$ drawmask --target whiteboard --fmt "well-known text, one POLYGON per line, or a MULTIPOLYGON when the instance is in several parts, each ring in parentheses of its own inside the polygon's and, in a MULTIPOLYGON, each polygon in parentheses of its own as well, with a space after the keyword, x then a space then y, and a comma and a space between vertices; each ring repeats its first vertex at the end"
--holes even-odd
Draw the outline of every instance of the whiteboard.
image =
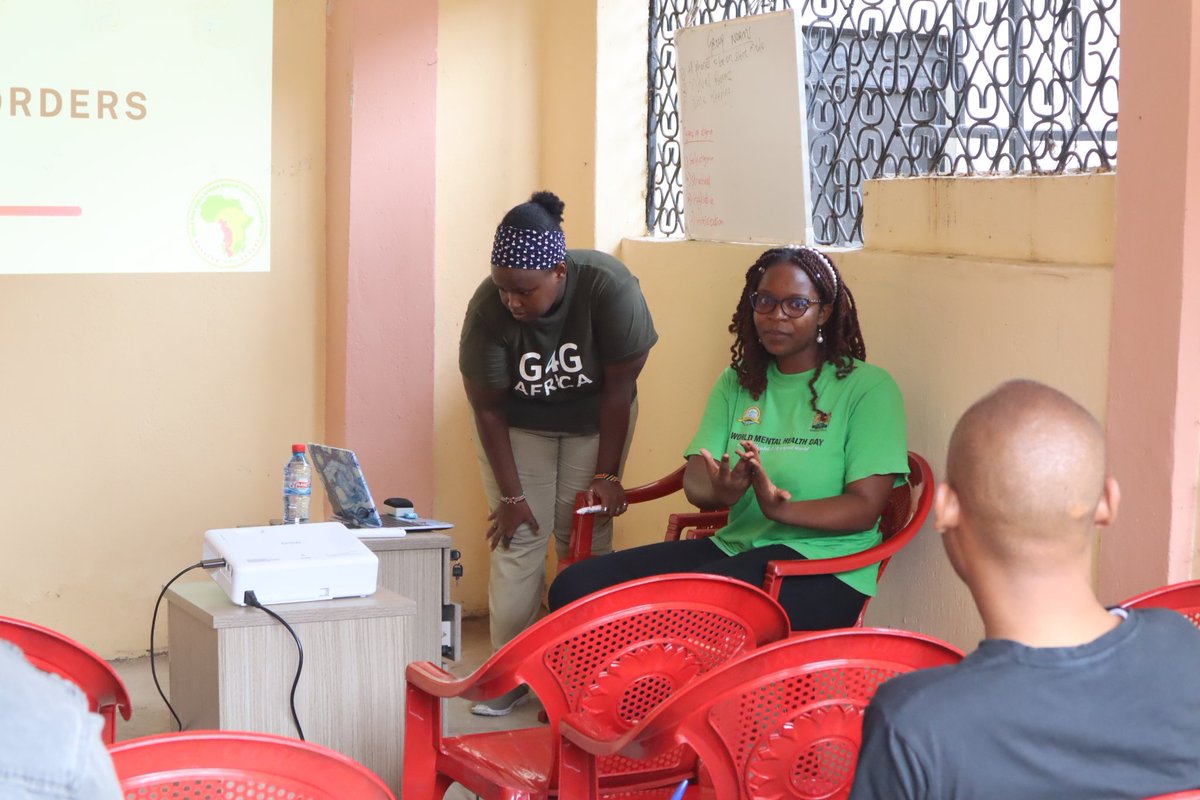
POLYGON ((790 10, 681 29, 674 36, 678 60, 680 135, 682 149, 685 231, 689 239, 802 244, 811 240, 806 107, 804 94, 802 36, 799 18, 790 10))

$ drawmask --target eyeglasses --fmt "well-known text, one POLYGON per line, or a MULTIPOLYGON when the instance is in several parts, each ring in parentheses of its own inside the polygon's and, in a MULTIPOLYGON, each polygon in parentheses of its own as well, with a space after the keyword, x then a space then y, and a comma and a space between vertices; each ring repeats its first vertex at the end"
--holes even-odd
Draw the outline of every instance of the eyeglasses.
POLYGON ((785 317, 794 318, 803 317, 810 307, 822 305, 821 301, 814 300, 801 296, 794 296, 779 300, 770 295, 757 292, 750 294, 750 305, 756 313, 767 315, 773 314, 777 306, 782 306, 785 317))

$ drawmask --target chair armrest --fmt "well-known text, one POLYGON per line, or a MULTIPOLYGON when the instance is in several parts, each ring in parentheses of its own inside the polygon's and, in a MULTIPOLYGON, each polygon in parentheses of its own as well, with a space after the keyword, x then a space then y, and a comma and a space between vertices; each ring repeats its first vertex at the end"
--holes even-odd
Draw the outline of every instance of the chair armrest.
POLYGON ((111 703, 100 702, 99 708, 104 708, 108 706, 115 707, 123 719, 127 721, 131 718, 132 706, 125 684, 113 668, 105 662, 101 662, 107 668, 114 683, 113 696, 111 703))
POLYGON ((664 541, 678 541, 683 531, 690 527, 707 527, 715 529, 724 526, 728 521, 728 509, 711 511, 675 513, 669 516, 667 528, 664 537, 664 541))
POLYGON ((501 682, 494 680, 486 680, 487 675, 481 675, 482 669, 465 678, 459 679, 429 661, 411 662, 406 669, 406 680, 410 689, 416 689, 437 698, 461 698, 477 701, 484 701, 500 695, 516 686, 518 681, 511 679, 501 682))
MULTIPOLYGON (((591 556, 594 521, 594 515, 583 515, 573 514, 567 557, 562 561, 567 565, 583 560, 591 556)), ((574 509, 577 510, 584 507, 587 503, 587 495, 584 491, 576 494, 574 509)))
POLYGON ((624 743, 624 738, 617 732, 597 725, 595 718, 585 713, 576 712, 564 716, 560 721, 560 734, 588 753, 598 756, 606 756, 616 754, 624 743))
POLYGON ((559 735, 592 756, 599 757, 620 754, 629 758, 643 760, 674 746, 673 738, 670 733, 675 726, 668 726, 656 736, 643 738, 644 731, 647 726, 647 720, 643 720, 627 730, 616 730, 602 727, 586 712, 574 712, 563 717, 559 722, 559 735))
POLYGON ((906 535, 896 535, 881 544, 858 553, 845 556, 821 559, 805 559, 770 561, 766 567, 763 591, 778 599, 779 587, 783 578, 796 576, 830 574, 854 570, 885 561, 905 546, 916 532, 916 527, 906 535))
POLYGON ((475 701, 486 701, 515 688, 524 682, 514 667, 525 658, 520 649, 505 647, 465 678, 458 678, 429 661, 418 661, 409 663, 406 669, 406 679, 409 689, 415 689, 434 697, 443 698, 457 697, 475 701))
POLYGON ((418 661, 409 663, 406 669, 406 679, 409 685, 417 687, 422 691, 434 696, 444 698, 461 696, 463 690, 469 686, 469 681, 457 678, 429 661, 418 661))
POLYGON ((683 475, 687 464, 685 464, 662 478, 655 481, 626 490, 626 499, 629 504, 659 499, 682 489, 683 483, 683 475))

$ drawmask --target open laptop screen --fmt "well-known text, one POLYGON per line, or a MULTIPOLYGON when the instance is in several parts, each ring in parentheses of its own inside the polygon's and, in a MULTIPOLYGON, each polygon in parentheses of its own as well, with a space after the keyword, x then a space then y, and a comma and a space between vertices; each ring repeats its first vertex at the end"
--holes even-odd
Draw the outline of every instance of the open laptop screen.
POLYGON ((379 528, 383 525, 355 453, 351 450, 310 443, 307 448, 312 455, 314 465, 321 478, 335 515, 346 524, 352 527, 366 527, 379 528))

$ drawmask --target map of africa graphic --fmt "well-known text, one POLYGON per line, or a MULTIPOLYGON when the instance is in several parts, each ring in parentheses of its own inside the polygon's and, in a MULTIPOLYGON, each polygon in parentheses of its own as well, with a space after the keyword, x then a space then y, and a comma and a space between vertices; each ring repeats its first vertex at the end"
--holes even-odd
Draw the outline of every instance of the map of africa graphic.
POLYGON ((258 251, 266 237, 266 217, 264 205, 256 192, 247 184, 233 180, 222 180, 207 184, 192 200, 189 215, 189 229, 193 245, 203 258, 216 266, 234 268, 247 263, 258 251))

